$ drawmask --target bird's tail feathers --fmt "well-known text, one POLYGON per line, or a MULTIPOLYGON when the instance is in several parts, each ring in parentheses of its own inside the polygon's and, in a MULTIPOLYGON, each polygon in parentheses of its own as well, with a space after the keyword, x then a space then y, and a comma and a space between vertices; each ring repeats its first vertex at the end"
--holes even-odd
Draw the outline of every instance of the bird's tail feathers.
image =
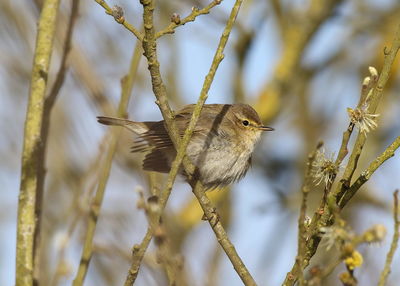
POLYGON ((98 116, 97 118, 98 122, 105 125, 120 126, 124 127, 133 132, 139 135, 140 135, 148 131, 150 129, 144 123, 140 122, 136 122, 121 118, 102 116, 98 116))

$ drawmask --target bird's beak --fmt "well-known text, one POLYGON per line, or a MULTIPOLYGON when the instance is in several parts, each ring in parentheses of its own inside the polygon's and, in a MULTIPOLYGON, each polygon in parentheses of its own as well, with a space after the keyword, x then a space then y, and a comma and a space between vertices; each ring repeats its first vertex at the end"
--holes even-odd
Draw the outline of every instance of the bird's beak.
POLYGON ((257 128, 263 131, 274 131, 275 129, 271 127, 265 126, 258 126, 257 128))

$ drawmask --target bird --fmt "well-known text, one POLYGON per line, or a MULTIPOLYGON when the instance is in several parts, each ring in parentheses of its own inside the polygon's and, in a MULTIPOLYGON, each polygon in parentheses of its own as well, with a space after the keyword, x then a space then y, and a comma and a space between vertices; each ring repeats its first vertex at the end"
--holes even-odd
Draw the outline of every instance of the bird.
MULTIPOLYGON (((254 149, 264 131, 273 131, 274 128, 263 125, 257 112, 248 104, 204 104, 198 120, 186 150, 186 155, 194 166, 196 170, 193 177, 201 182, 207 190, 226 186, 243 178, 251 165, 251 160, 254 149)), ((134 153, 139 152, 146 152, 142 166, 144 170, 165 173, 169 172, 177 152, 167 131, 164 120, 156 121, 137 122, 122 118, 100 116, 96 117, 99 123, 106 125, 123 126, 137 135, 130 150, 134 153)), ((181 137, 182 138, 191 118, 195 105, 190 103, 175 113, 174 121, 181 137)), ((179 171, 187 178, 183 168, 179 171)))

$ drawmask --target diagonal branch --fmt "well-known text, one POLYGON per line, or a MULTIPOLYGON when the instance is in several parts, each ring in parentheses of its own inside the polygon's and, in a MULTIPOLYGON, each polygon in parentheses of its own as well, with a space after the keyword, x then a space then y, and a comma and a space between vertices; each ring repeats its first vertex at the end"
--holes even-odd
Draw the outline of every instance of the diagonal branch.
POLYGON ((304 259, 306 255, 306 239, 307 241, 306 232, 307 232, 305 222, 306 218, 307 204, 308 196, 310 189, 310 185, 312 182, 312 166, 316 156, 317 152, 322 146, 322 142, 320 142, 312 153, 309 154, 305 176, 301 190, 302 194, 302 199, 298 221, 298 250, 295 265, 291 271, 287 275, 287 280, 291 277, 297 276, 299 280, 299 285, 301 286, 305 285, 305 282, 303 272, 303 267, 304 259))
POLYGON ((133 25, 126 21, 123 12, 122 8, 118 6, 114 6, 112 9, 104 0, 95 0, 97 3, 105 9, 105 13, 109 15, 113 16, 116 22, 122 25, 136 37, 139 41, 143 41, 143 34, 133 26, 133 25))
POLYGON ((253 278, 235 249, 220 221, 219 216, 208 197, 206 195, 202 185, 198 181, 194 186, 192 185, 193 192, 198 200, 203 211, 219 243, 225 252, 235 270, 241 279, 244 285, 251 286, 255 286, 257 285, 253 278))
POLYGON ((386 161, 395 155, 395 151, 400 147, 400 137, 399 135, 390 146, 385 149, 385 151, 374 160, 365 171, 363 171, 359 177, 355 181, 340 200, 339 205, 340 207, 344 207, 347 203, 355 194, 360 188, 363 184, 367 182, 376 170, 386 161))
MULTIPOLYGON (((243 0, 237 0, 233 8, 221 38, 209 72, 204 82, 200 96, 193 113, 189 124, 182 140, 180 137, 176 126, 175 126, 173 113, 169 106, 166 89, 161 77, 156 49, 157 45, 153 19, 154 5, 154 0, 141 0, 144 9, 143 16, 143 20, 145 32, 143 43, 144 54, 148 61, 148 66, 151 76, 153 91, 157 99, 157 103, 163 116, 169 134, 178 153, 172 165, 171 171, 168 178, 166 190, 161 193, 160 204, 163 210, 167 201, 180 166, 182 161, 187 174, 193 174, 195 168, 185 156, 185 151, 204 104, 208 96, 208 92, 218 67, 223 58, 223 52, 243 0)), ((238 255, 234 247, 228 238, 226 233, 218 219, 215 209, 205 194, 202 186, 200 182, 193 182, 192 187, 195 194, 221 245, 224 249, 241 279, 247 285, 256 285, 252 277, 238 255)), ((143 241, 140 246, 134 247, 133 251, 134 259, 126 280, 125 285, 132 285, 136 279, 141 260, 152 236, 152 230, 149 228, 143 241)))
POLYGON ((192 12, 186 17, 184 19, 180 20, 179 15, 173 15, 171 19, 171 22, 167 27, 160 31, 156 33, 155 37, 157 39, 167 34, 173 34, 175 31, 175 29, 186 24, 186 23, 195 21, 195 20, 198 16, 208 14, 212 8, 220 4, 223 0, 214 0, 208 5, 202 9, 199 9, 195 7, 192 8, 192 12))

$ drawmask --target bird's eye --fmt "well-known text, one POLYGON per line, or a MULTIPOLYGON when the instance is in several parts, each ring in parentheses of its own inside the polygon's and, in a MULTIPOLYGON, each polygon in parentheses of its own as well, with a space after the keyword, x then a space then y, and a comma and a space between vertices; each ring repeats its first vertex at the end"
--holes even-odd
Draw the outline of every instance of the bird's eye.
POLYGON ((245 120, 243 122, 242 120, 242 124, 245 126, 248 126, 249 125, 249 121, 245 120))

